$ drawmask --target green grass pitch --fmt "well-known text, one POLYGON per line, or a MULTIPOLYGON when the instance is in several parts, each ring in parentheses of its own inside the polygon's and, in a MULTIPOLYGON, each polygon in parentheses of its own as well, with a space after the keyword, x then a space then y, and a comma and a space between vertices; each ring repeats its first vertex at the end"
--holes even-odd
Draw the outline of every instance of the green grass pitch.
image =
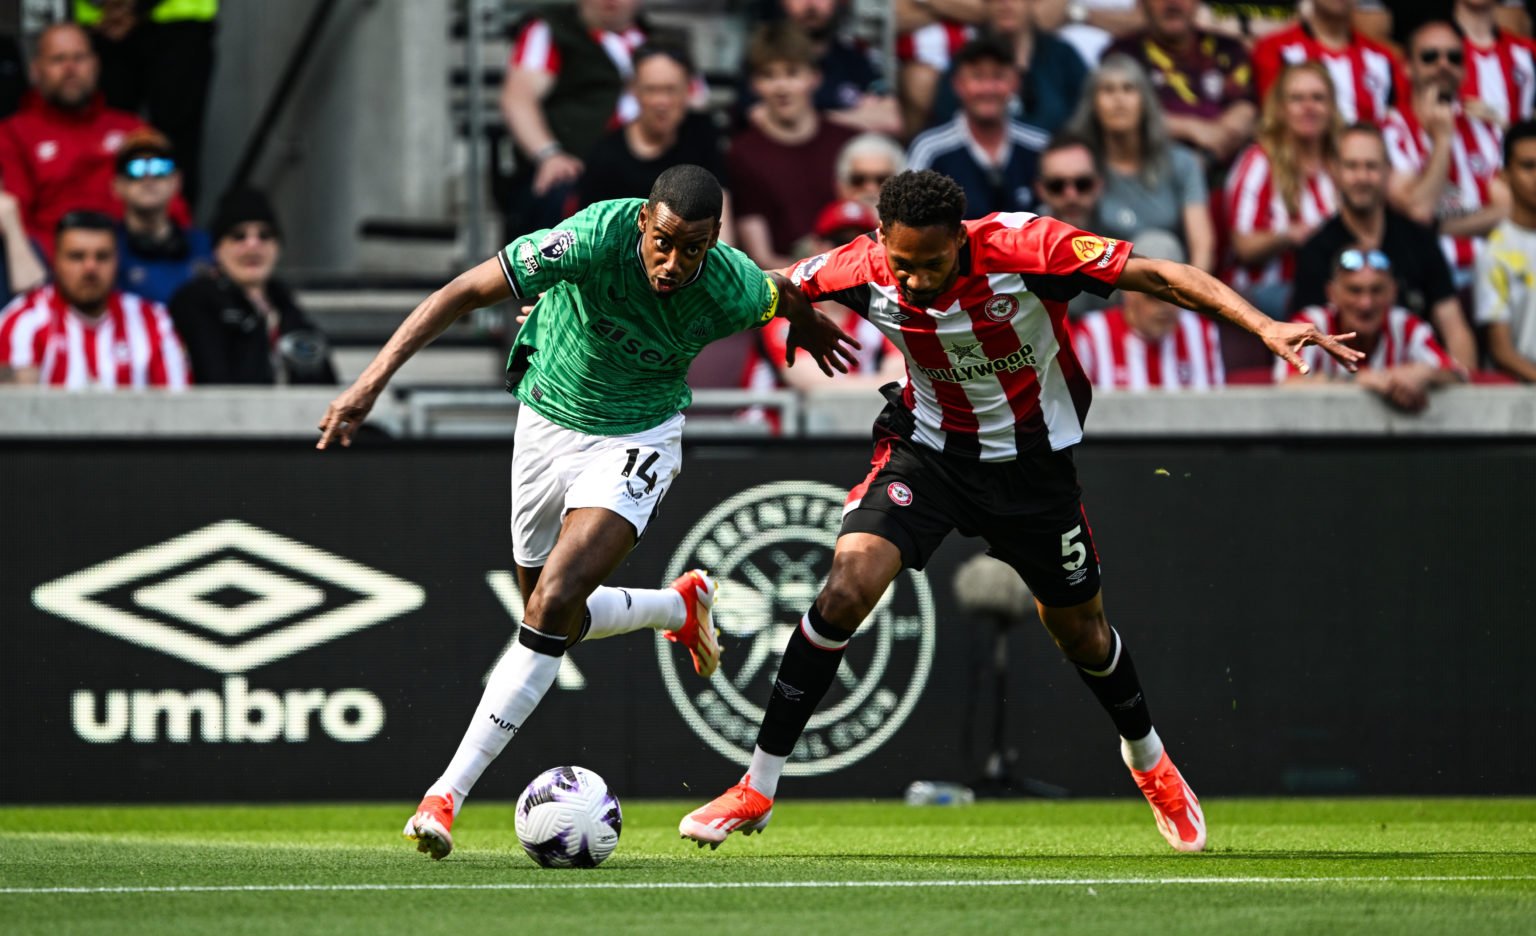
POLYGON ((1144 803, 1125 801, 989 801, 968 808, 910 807, 890 802, 783 802, 766 835, 732 839, 714 853, 677 839, 676 821, 692 803, 627 802, 620 848, 595 870, 542 870, 520 852, 508 803, 472 802, 458 823, 455 854, 432 863, 398 836, 410 805, 202 807, 9 807, 0 809, 0 931, 8 934, 139 933, 412 933, 553 932, 582 936, 637 932, 718 934, 995 933, 1149 934, 1536 933, 1536 799, 1216 800, 1206 803, 1211 847, 1204 855, 1175 855, 1161 840, 1144 803))

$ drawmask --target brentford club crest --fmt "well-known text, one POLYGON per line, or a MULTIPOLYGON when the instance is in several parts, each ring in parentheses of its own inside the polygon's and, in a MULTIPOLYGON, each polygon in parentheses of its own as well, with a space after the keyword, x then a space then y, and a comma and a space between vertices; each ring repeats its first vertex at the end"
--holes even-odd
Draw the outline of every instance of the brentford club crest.
POLYGON ((993 321, 1002 322, 1009 321, 1018 311, 1019 305, 1018 299, 1012 295, 998 294, 990 298, 985 304, 983 309, 986 316, 993 321))
POLYGON ((905 507, 911 504, 913 500, 913 495, 909 487, 901 482, 892 482, 888 485, 887 493, 890 500, 896 505, 905 507))

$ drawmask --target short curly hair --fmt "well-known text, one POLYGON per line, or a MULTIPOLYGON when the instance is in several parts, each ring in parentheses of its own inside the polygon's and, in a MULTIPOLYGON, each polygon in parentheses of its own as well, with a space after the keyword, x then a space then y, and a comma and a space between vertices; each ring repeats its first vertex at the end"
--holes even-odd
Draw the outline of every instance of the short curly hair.
POLYGON ((904 171, 888 179, 881 187, 877 211, 884 225, 899 224, 915 228, 941 226, 951 230, 958 230, 966 211, 965 193, 952 178, 932 170, 904 171))

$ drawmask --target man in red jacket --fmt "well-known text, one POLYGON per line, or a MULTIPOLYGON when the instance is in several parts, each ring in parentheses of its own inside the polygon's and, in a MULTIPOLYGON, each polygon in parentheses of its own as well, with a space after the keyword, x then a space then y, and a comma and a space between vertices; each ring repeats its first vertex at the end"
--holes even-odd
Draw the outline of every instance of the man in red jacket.
MULTIPOLYGON (((97 90, 99 64, 85 32, 75 24, 49 26, 39 37, 31 65, 32 88, 16 114, 0 122, 0 183, 17 198, 28 235, 51 257, 55 225, 64 214, 77 209, 101 212, 118 219, 124 208, 113 192, 115 155, 126 134, 146 125, 137 115, 105 107, 97 90)), ((186 206, 178 199, 171 209, 185 220, 186 206)))

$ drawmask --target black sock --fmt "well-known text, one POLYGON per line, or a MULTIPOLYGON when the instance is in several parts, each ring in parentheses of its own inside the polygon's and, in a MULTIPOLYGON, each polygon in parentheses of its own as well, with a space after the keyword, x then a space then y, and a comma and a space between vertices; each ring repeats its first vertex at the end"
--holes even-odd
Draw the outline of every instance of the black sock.
POLYGON ((791 637, 783 657, 757 740, 757 746, 770 755, 788 756, 833 680, 843 657, 847 642, 853 633, 837 629, 824 620, 813 605, 791 637), (806 634, 807 623, 815 636, 814 640, 806 634))
POLYGON ((1097 665, 1075 664, 1081 677, 1093 692, 1113 721, 1121 737, 1133 741, 1146 737, 1152 730, 1151 718, 1133 662, 1115 630, 1110 627, 1111 641, 1110 652, 1106 659, 1097 665))

